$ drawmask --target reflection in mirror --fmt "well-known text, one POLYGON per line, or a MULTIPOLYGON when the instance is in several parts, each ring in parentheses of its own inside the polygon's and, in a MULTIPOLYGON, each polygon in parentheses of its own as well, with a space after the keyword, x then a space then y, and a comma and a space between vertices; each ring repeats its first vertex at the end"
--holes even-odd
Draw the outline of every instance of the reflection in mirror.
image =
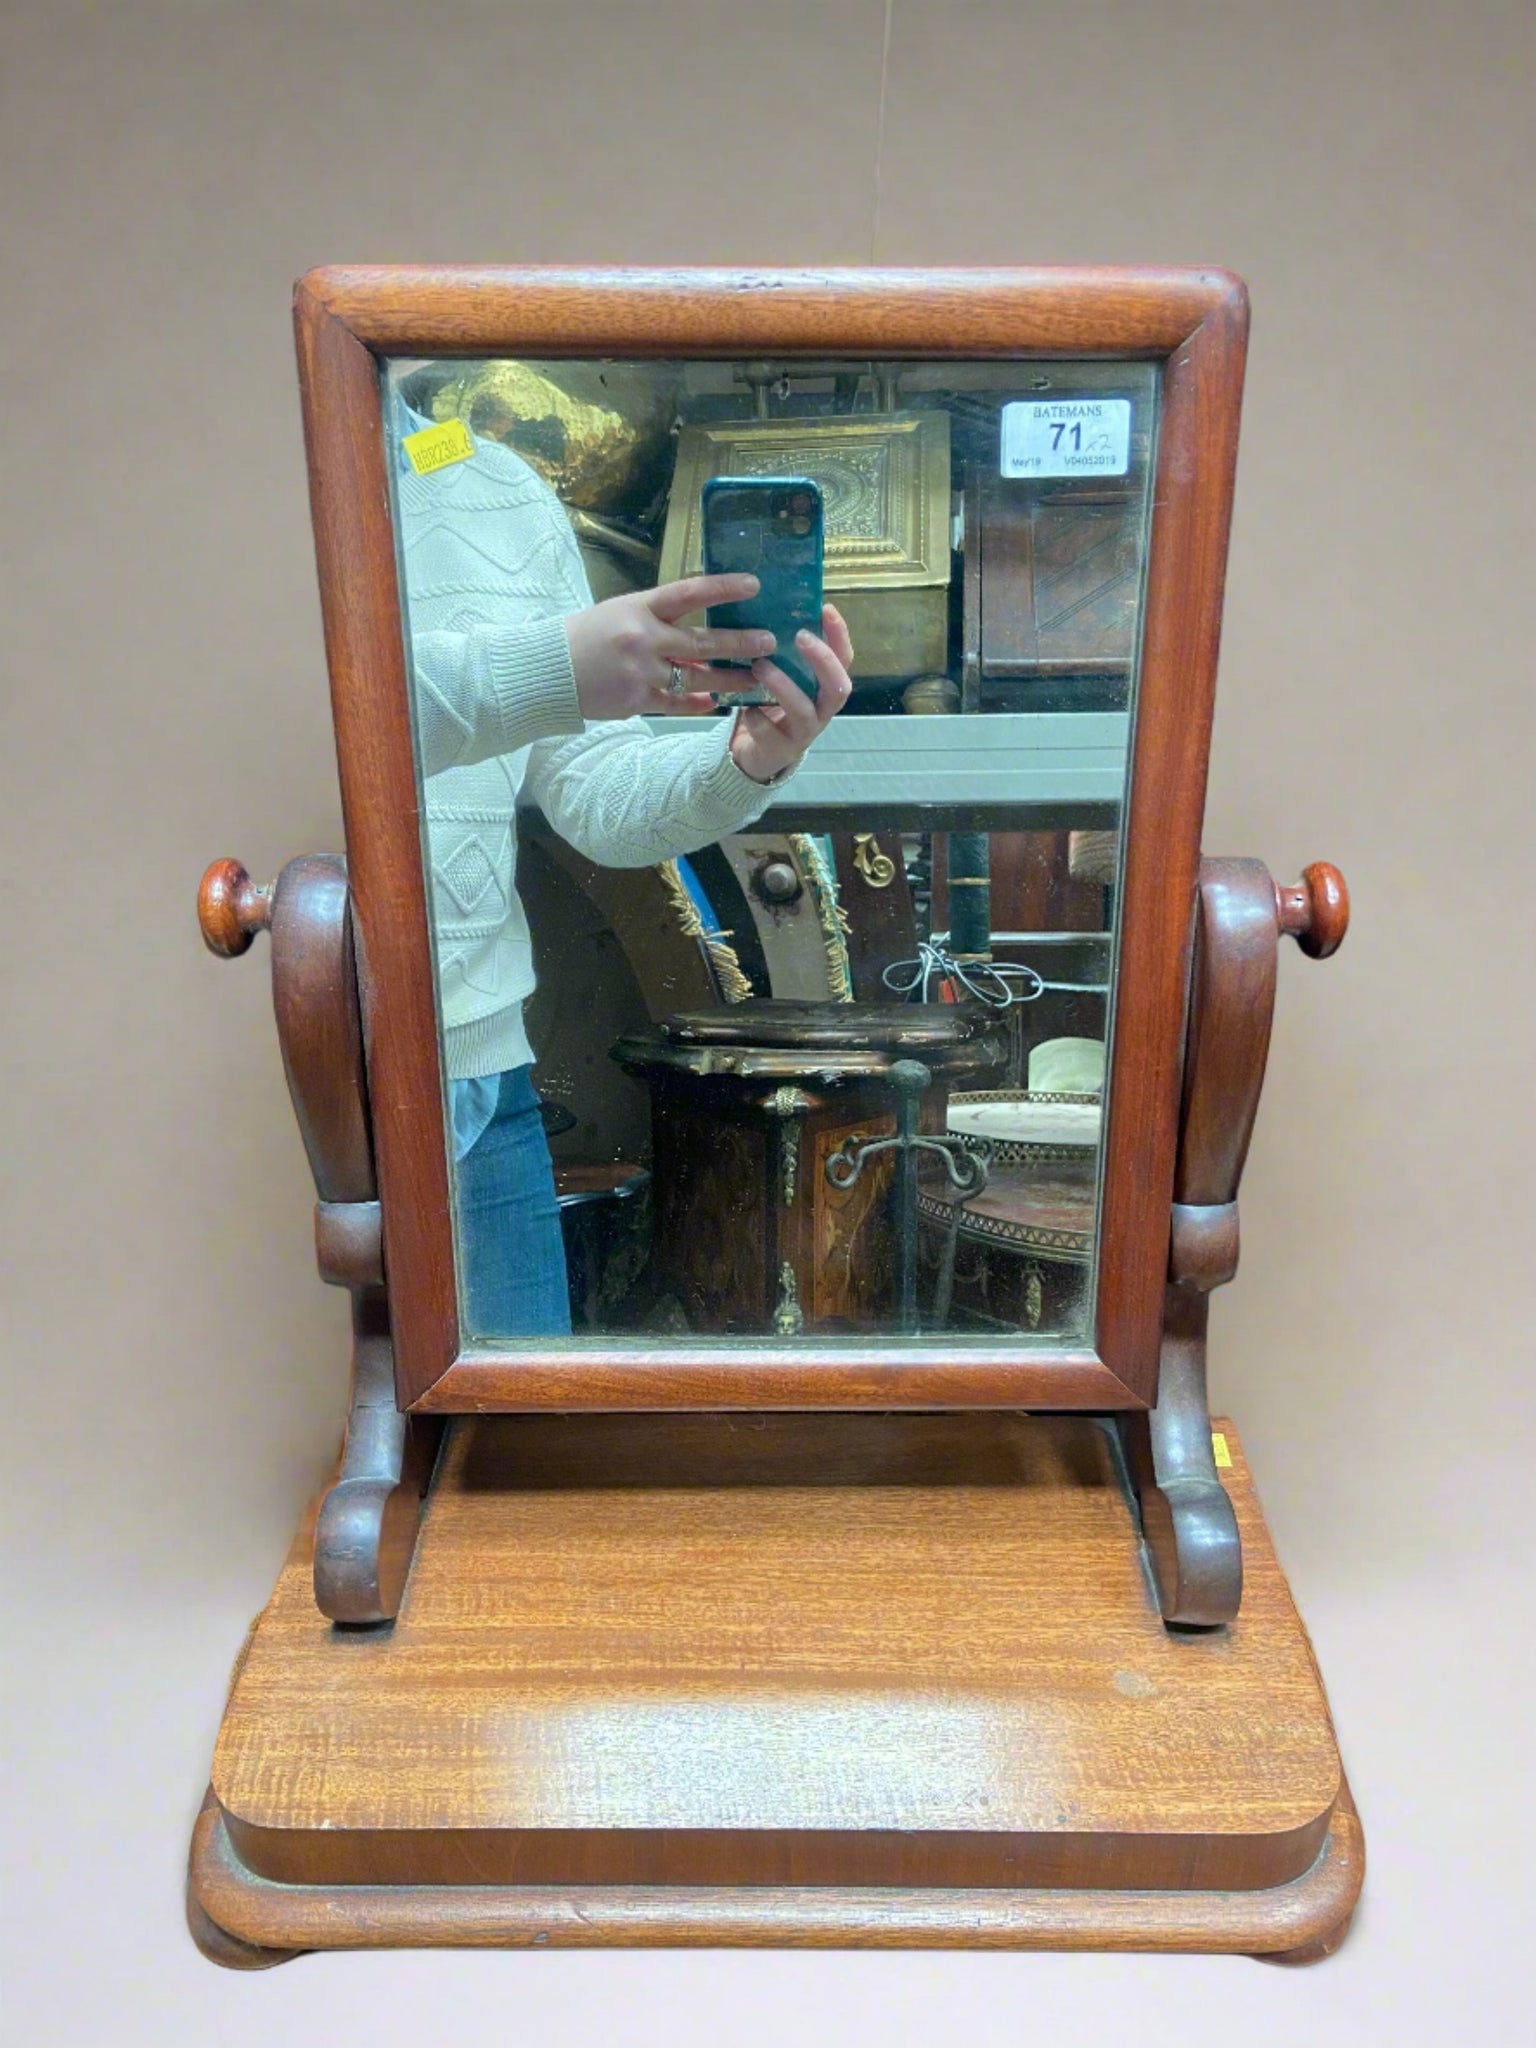
POLYGON ((389 362, 384 396, 433 929, 463 1330, 475 1342, 911 1339, 1079 1344, 1090 1338, 1120 851, 1156 424, 1156 367, 1112 362, 873 363, 782 361, 389 362))

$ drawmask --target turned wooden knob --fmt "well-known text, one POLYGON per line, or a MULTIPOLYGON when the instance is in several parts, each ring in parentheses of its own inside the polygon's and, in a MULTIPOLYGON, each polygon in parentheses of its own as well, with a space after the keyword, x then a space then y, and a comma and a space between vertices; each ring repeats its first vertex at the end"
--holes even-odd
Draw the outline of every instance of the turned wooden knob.
POLYGON ((246 868, 234 859, 222 859, 210 865, 202 880, 198 895, 198 917, 203 939, 212 953, 229 959, 247 951, 256 933, 269 928, 272 908, 271 889, 255 886, 246 868))
POLYGON ((1286 887, 1276 885, 1277 915, 1280 932, 1294 937, 1303 952, 1314 958, 1326 958, 1336 952, 1346 934, 1349 920, 1349 893, 1342 873, 1330 863, 1320 862, 1307 866, 1300 883, 1286 887))

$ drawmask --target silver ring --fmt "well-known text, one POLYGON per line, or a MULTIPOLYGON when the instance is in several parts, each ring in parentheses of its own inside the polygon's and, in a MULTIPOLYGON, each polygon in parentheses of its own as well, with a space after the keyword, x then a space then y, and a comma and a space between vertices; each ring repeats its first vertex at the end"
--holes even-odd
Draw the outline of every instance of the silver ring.
POLYGON ((687 684, 683 670, 677 663, 673 662, 670 666, 670 677, 665 686, 667 695, 675 697, 685 694, 687 690, 687 684))

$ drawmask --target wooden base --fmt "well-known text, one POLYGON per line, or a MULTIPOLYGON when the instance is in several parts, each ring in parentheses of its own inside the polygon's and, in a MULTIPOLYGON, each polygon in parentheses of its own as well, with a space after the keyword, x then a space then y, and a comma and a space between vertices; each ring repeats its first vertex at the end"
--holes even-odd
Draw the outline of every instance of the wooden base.
POLYGON ((1312 1961, 1341 1941, 1360 1886, 1364 1855, 1316 1669, 1231 1431, 1228 1482, 1243 1539, 1248 1587, 1238 1620, 1219 1630, 1169 1631, 1160 1619, 1111 1431, 1088 1418, 972 1415, 551 1416, 462 1419, 451 1426, 398 1621, 379 1630, 335 1629, 314 1608, 306 1528, 237 1669, 193 1846, 189 1893, 194 1936, 215 1961, 255 1968, 311 1947, 803 1944, 1226 1950, 1312 1961))

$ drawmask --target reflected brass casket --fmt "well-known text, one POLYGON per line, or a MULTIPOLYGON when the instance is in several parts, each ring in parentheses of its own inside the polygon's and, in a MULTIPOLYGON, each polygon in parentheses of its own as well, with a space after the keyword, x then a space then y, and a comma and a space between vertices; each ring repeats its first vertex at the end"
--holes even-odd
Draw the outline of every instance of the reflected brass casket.
POLYGON ((824 590, 847 620, 857 656, 852 671, 856 683, 902 682, 947 668, 951 556, 950 423, 946 412, 936 410, 837 417, 750 419, 690 426, 682 429, 662 549, 660 581, 667 582, 702 569, 701 492, 711 476, 809 475, 821 487, 825 508, 824 590))

